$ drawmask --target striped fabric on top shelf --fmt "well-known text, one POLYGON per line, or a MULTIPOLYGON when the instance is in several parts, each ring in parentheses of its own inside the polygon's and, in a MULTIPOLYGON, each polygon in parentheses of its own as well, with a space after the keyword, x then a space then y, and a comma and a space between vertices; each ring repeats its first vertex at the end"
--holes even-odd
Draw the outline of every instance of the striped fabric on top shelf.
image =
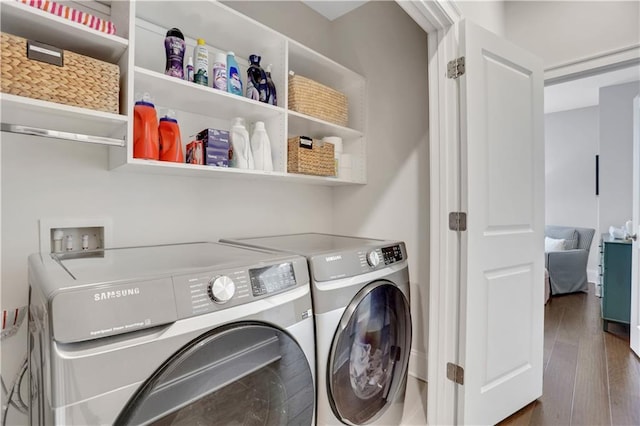
POLYGON ((46 0, 15 0, 22 3, 42 10, 89 27, 95 30, 108 34, 115 34, 116 29, 114 24, 112 22, 98 18, 92 15, 52 1, 46 0))

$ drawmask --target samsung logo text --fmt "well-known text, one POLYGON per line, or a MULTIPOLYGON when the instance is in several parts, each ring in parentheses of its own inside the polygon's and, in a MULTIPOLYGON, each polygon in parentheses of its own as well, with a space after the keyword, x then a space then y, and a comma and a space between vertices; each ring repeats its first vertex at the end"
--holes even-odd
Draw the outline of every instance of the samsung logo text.
POLYGON ((125 289, 119 290, 109 291, 97 293, 94 294, 94 300, 95 302, 125 297, 139 295, 141 290, 137 287, 135 288, 125 289))
POLYGON ((329 256, 325 258, 326 262, 331 262, 339 260, 342 260, 342 256, 340 255, 336 255, 334 256, 329 256))

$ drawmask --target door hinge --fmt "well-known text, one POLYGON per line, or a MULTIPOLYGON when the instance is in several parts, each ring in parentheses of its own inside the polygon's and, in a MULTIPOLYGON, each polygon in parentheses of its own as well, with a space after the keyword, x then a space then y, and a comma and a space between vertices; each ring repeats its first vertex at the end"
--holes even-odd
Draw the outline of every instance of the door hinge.
POLYGON ((455 231, 466 231, 467 227, 467 217, 466 213, 462 212, 449 212, 449 229, 455 231))
POLYGON ((448 62, 447 67, 447 78, 454 79, 458 78, 465 73, 465 56, 457 58, 448 62))
POLYGON ((447 378, 452 381, 463 386, 464 382, 464 370, 461 366, 451 363, 447 363, 447 378))

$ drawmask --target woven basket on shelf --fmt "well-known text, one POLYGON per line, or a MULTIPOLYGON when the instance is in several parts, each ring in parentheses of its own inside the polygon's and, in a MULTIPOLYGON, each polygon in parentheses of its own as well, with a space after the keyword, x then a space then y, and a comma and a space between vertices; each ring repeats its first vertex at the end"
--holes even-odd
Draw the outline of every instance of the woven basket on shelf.
POLYGON ((314 140, 311 148, 302 147, 300 143, 300 137, 288 138, 288 152, 287 171, 290 173, 296 173, 320 176, 335 176, 335 172, 334 145, 330 143, 325 143, 320 140, 314 140))
POLYGON ((347 126, 348 122, 348 105, 346 95, 312 80, 295 74, 289 75, 288 86, 288 109, 317 118, 342 126, 347 126))
POLYGON ((27 39, 4 33, 0 33, 1 44, 0 59, 2 64, 1 71, 1 91, 5 93, 96 110, 119 114, 119 87, 120 71, 118 66, 69 51, 63 51, 64 62, 63 67, 27 58, 27 39))

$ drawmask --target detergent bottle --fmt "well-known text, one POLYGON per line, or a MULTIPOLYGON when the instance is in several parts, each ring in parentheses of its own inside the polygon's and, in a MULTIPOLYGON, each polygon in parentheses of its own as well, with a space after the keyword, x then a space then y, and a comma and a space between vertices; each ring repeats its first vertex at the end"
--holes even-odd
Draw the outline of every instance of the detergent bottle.
POLYGON ((198 39, 196 47, 194 49, 194 58, 195 62, 194 67, 194 82, 201 85, 208 86, 208 50, 205 44, 205 39, 198 39))
POLYGON ((276 106, 277 104, 277 99, 276 88, 271 76, 271 70, 273 65, 269 64, 265 72, 267 81, 268 93, 267 103, 276 106))
POLYGON ((268 89, 266 73, 265 72, 260 65, 261 56, 254 54, 249 56, 250 65, 247 71, 246 97, 255 100, 266 103, 268 100, 268 89))
POLYGON ((244 169, 254 169, 255 167, 252 153, 251 151, 249 134, 243 123, 243 119, 239 117, 234 119, 234 123, 230 132, 230 139, 233 149, 233 167, 244 169))
POLYGON ((256 121, 254 131, 250 143, 256 170, 273 171, 273 163, 271 155, 271 146, 269 138, 265 128, 264 122, 256 121))
POLYGON ((179 126, 173 110, 168 110, 167 114, 160 119, 159 127, 160 155, 159 159, 162 161, 168 161, 180 163, 184 163, 184 156, 180 132, 179 126))
POLYGON ((227 91, 230 93, 241 96, 243 95, 241 75, 240 74, 239 67, 235 58, 235 53, 231 51, 227 53, 226 70, 227 68, 227 91))
POLYGON ((137 101, 134 106, 134 158, 159 160, 159 145, 158 122, 155 107, 151 100, 149 93, 144 93, 141 100, 137 101))
POLYGON ((183 79, 184 77, 183 63, 184 59, 185 47, 186 47, 184 37, 181 31, 177 28, 171 28, 166 34, 164 43, 166 56, 165 74, 171 76, 183 79))

